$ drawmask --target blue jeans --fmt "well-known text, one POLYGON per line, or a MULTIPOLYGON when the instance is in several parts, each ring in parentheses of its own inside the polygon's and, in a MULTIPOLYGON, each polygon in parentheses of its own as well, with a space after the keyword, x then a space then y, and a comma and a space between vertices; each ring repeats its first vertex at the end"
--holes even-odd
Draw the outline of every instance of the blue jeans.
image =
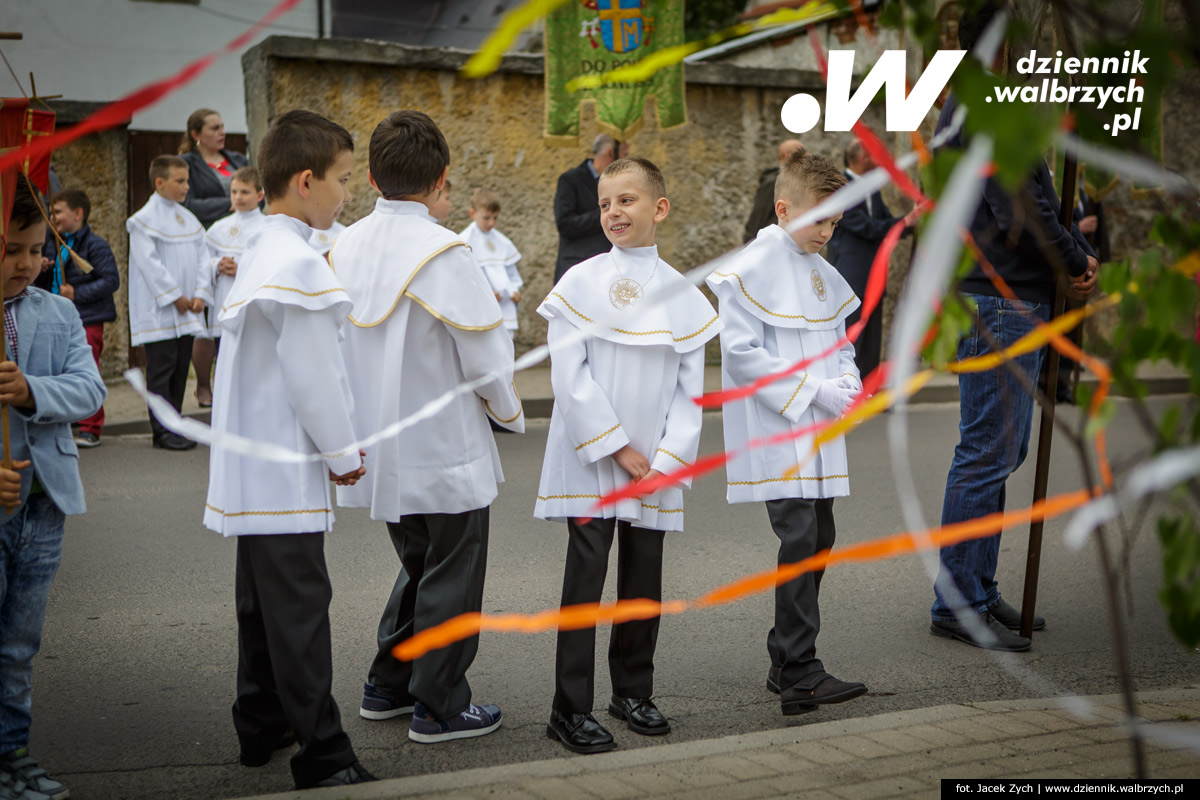
POLYGON ((44 492, 30 495, 9 520, 0 525, 0 754, 28 745, 31 720, 30 692, 33 658, 40 647, 49 589, 60 562, 65 516, 44 492))
MULTIPOLYGON (((942 516, 943 525, 969 520, 1005 510, 1005 481, 1021 465, 1027 454, 1035 402, 1004 365, 985 372, 960 374, 960 439, 947 480, 942 516)), ((951 579, 963 596, 966 605, 980 614, 1000 599, 995 577, 1000 539, 1000 533, 942 548, 939 582, 951 579)), ((973 329, 959 342, 957 354, 960 360, 992 352, 992 346, 979 332, 985 325, 1001 348, 1010 345, 1035 328, 1031 315, 1043 321, 1049 320, 1050 305, 1026 303, 1019 307, 1002 298, 980 295, 969 295, 978 305, 978 315, 973 329)), ((1015 365, 1037 386, 1045 348, 1012 359, 1015 365)), ((930 617, 938 622, 955 620, 949 600, 935 587, 935 598, 930 617)))

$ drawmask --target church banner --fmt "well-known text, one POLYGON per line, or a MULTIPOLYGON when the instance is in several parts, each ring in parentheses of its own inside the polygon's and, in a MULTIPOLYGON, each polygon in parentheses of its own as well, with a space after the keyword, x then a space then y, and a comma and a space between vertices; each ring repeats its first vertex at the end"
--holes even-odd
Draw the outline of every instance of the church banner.
POLYGON ((545 18, 546 138, 566 144, 576 144, 580 129, 580 114, 583 102, 594 101, 599 128, 620 140, 635 134, 643 124, 645 100, 654 97, 659 127, 666 130, 686 123, 683 72, 680 64, 657 71, 651 79, 637 83, 615 83, 571 92, 566 85, 578 77, 596 75, 639 61, 663 49, 683 44, 684 0, 572 0, 545 18))

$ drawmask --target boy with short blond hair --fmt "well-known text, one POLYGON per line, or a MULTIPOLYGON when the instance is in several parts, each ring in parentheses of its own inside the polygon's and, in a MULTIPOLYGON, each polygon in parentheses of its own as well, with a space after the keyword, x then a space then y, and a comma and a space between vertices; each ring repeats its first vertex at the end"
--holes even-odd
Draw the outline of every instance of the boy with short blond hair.
POLYGON ((340 505, 371 508, 371 518, 384 521, 402 566, 378 626, 377 649, 365 686, 360 716, 380 721, 412 712, 408 739, 426 744, 487 735, 500 727, 503 717, 498 706, 474 702, 466 674, 479 648, 477 635, 405 663, 391 653, 399 642, 456 616, 481 611, 489 531, 489 507, 504 476, 489 421, 516 433, 525 430, 521 403, 512 382, 514 345, 503 329, 499 306, 465 244, 452 232, 436 224, 428 213, 445 181, 450 156, 445 137, 432 119, 420 111, 402 110, 381 121, 371 136, 369 181, 380 193, 373 212, 344 231, 330 253, 330 263, 355 303, 343 346, 356 407, 356 429, 361 438, 390 427, 463 383, 493 375, 471 393, 459 395, 433 417, 367 449, 368 479, 337 491, 340 505))
POLYGON ((473 192, 469 212, 472 222, 459 236, 470 246, 473 256, 486 277, 501 308, 505 328, 514 333, 518 328, 517 305, 520 301, 523 281, 516 267, 521 255, 511 240, 496 228, 501 208, 499 195, 481 188, 473 192))
POLYGON ((346 785, 375 779, 360 764, 343 729, 332 693, 332 657, 328 609, 332 592, 322 546, 334 520, 329 480, 351 485, 364 475, 361 454, 354 446, 353 408, 338 340, 340 327, 353 305, 326 262, 307 245, 312 228, 328 228, 350 196, 347 187, 353 164, 353 139, 344 128, 312 112, 296 110, 277 118, 258 147, 258 163, 270 213, 238 264, 238 276, 219 315, 225 352, 217 364, 209 484, 204 523, 209 529, 238 538, 235 587, 238 640, 237 698, 232 710, 244 766, 263 766, 275 750, 299 743, 290 765, 296 788, 346 785), (298 464, 259 460, 233 452, 219 441, 229 433, 314 457, 298 464))
MULTIPOLYGON (((613 250, 577 264, 562 277, 537 311, 547 319, 554 404, 534 516, 567 523, 568 541, 561 605, 595 604, 601 600, 614 533, 618 539, 617 598, 661 600, 664 532, 683 530, 683 492, 691 479, 596 510, 597 499, 629 483, 657 477, 692 462, 699 446, 702 412, 691 400, 703 390, 704 344, 721 330, 721 321, 701 292, 659 257, 654 234, 671 209, 660 170, 644 158, 616 160, 603 171, 598 186, 601 224, 613 250), (651 306, 644 299, 655 294, 670 298, 651 306)), ((597 753, 615 748, 613 736, 593 718, 595 629, 559 631, 556 661, 556 689, 546 734, 574 752, 597 753)), ((670 733, 670 726, 653 701, 653 659, 660 622, 657 618, 614 625, 608 649, 612 695, 607 711, 643 736, 670 733)))
MULTIPOLYGON (((129 298, 131 345, 145 345, 146 361, 146 382, 148 390, 167 399, 177 412, 181 410, 189 372, 194 338, 205 330, 202 312, 213 298, 201 275, 208 257, 204 228, 194 214, 182 205, 189 188, 187 162, 177 156, 161 155, 152 160, 148 174, 156 190, 144 206, 125 223, 130 237, 129 264, 130 279, 129 298)), ((195 448, 195 442, 168 430, 150 413, 154 447, 177 451, 195 448)))
MULTIPOLYGON (((714 272, 706 281, 719 298, 719 309, 726 326, 721 335, 723 388, 742 387, 833 347, 845 334, 845 318, 861 304, 841 275, 817 253, 831 237, 840 215, 795 228, 794 223, 845 183, 845 178, 827 158, 797 153, 783 164, 775 188, 775 211, 780 224, 766 227, 736 256, 731 267, 714 272)), ((849 495, 846 449, 843 438, 821 444, 817 453, 812 453, 812 436, 788 437, 792 431, 829 421, 845 412, 862 389, 852 344, 845 343, 830 356, 812 363, 804 370, 767 385, 752 396, 725 405, 723 416, 726 451, 737 453, 727 464, 728 503, 765 502, 771 524, 780 541, 779 565, 796 563, 834 545, 833 497, 849 495), (746 443, 776 437, 777 443, 747 451, 746 443)), ((793 715, 814 711, 819 704, 843 702, 866 693, 864 684, 843 682, 826 673, 814 647, 820 625, 818 595, 822 572, 810 573, 775 587, 775 622, 766 639, 771 662, 767 688, 781 695, 782 714, 793 715)))

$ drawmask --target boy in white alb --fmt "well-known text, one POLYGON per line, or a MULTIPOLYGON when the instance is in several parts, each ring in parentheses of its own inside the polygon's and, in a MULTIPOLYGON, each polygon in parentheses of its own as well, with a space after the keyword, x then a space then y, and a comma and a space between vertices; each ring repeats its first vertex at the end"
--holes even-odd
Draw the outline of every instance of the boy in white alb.
MULTIPOLYGON (((555 399, 534 517, 567 522, 569 536, 561 605, 594 604, 601 599, 615 528, 618 538, 617 598, 661 600, 663 532, 683 529, 683 491, 690 481, 596 510, 597 499, 631 482, 659 476, 694 460, 699 444, 702 415, 691 399, 703 390, 704 344, 720 331, 721 323, 705 296, 658 256, 654 231, 670 210, 663 175, 650 161, 633 157, 612 162, 601 175, 598 188, 601 223, 614 249, 576 265, 558 282, 537 312, 549 320, 548 341, 552 352, 551 380, 555 399), (675 291, 667 301, 648 306, 645 297, 675 291), (591 335, 582 341, 571 341, 581 330, 591 335)), ((588 628, 558 633, 555 695, 547 734, 574 752, 595 753, 615 748, 614 738, 593 718, 595 629, 588 628)), ((614 625, 608 655, 613 693, 607 710, 639 734, 669 734, 670 726, 653 702, 653 660, 659 624, 658 618, 614 625)))
POLYGON ((500 201, 497 195, 484 189, 477 189, 472 196, 469 212, 472 223, 459 234, 462 240, 468 244, 476 261, 486 277, 501 308, 505 328, 514 333, 518 328, 517 305, 520 301, 523 281, 515 266, 522 256, 509 238, 495 228, 500 212, 500 201))
POLYGON ((478 649, 478 636, 435 651, 412 662, 397 661, 391 651, 400 641, 458 615, 481 610, 488 541, 488 511, 503 477, 489 419, 512 431, 524 431, 522 407, 512 382, 514 346, 502 327, 499 307, 467 247, 453 232, 438 225, 428 213, 442 186, 449 163, 449 148, 434 121, 419 111, 395 111, 378 125, 370 140, 370 182, 381 194, 374 211, 340 235, 328 259, 355 303, 343 347, 356 409, 356 432, 362 439, 407 417, 460 384, 495 373, 499 375, 453 401, 434 416, 366 450, 367 479, 337 492, 340 505, 371 508, 371 518, 384 521, 402 565, 378 628, 378 650, 368 674, 360 715, 378 721, 413 711, 408 738, 428 744, 489 734, 502 724, 499 707, 474 703, 466 673, 478 649))
POLYGON ((353 306, 326 262, 307 245, 312 226, 327 227, 350 196, 346 186, 353 163, 353 140, 343 128, 309 111, 291 111, 276 119, 258 147, 258 163, 271 212, 238 263, 238 276, 219 315, 225 352, 218 359, 212 427, 215 435, 237 435, 321 458, 299 463, 268 461, 238 454, 217 442, 212 445, 204 525, 224 535, 238 537, 235 588, 239 648, 236 701, 232 711, 244 766, 264 766, 275 750, 299 743, 290 767, 296 787, 335 786, 374 779, 357 761, 331 693, 332 659, 328 610, 332 593, 324 556, 324 539, 334 520, 329 480, 351 485, 364 474, 352 421, 352 403, 338 341, 340 325, 353 306))
MULTIPOLYGON (((841 275, 818 254, 841 215, 788 232, 783 228, 845 184, 845 177, 824 157, 796 153, 784 163, 775 186, 777 224, 766 227, 738 255, 730 268, 717 270, 706 280, 717 296, 725 328, 721 335, 723 387, 742 387, 833 347, 845 334, 845 318, 861 304, 841 275)), ((834 546, 833 497, 849 495, 848 466, 843 438, 822 444, 814 456, 811 435, 740 453, 728 463, 728 503, 765 502, 772 528, 780 540, 779 565, 794 563, 834 546), (784 476, 797 463, 804 466, 795 477, 784 476)), ((723 417, 726 450, 744 451, 747 442, 791 432, 842 415, 862 390, 852 345, 848 343, 803 370, 768 385, 750 397, 725 405, 723 417)), ((818 704, 844 702, 868 691, 862 683, 846 683, 826 673, 814 647, 819 629, 818 591, 823 573, 808 573, 775 588, 775 623, 767 636, 771 664, 766 685, 781 696, 782 714, 791 715, 814 711, 818 704)))
MULTIPOLYGON (((205 331, 202 312, 212 301, 211 293, 202 276, 208 257, 204 228, 196 217, 182 205, 189 188, 187 162, 175 156, 159 156, 151 161, 150 176, 156 191, 141 209, 128 219, 126 225, 130 238, 129 263, 129 309, 132 346, 144 345, 146 356, 146 381, 148 390, 167 399, 177 411, 181 410, 187 382, 194 338, 205 331)), ((150 412, 154 446, 170 450, 187 450, 196 446, 195 442, 166 430, 150 412)))
POLYGON ((238 263, 252 238, 267 219, 259 207, 264 195, 259 172, 253 167, 242 167, 231 176, 231 202, 235 212, 213 223, 206 235, 210 257, 207 263, 207 275, 210 281, 213 303, 208 316, 209 328, 207 334, 219 344, 222 329, 217 319, 237 275, 238 263))
POLYGON ((309 244, 318 254, 323 256, 327 254, 340 234, 346 230, 347 226, 339 222, 335 221, 329 228, 320 230, 314 229, 309 239, 309 244))

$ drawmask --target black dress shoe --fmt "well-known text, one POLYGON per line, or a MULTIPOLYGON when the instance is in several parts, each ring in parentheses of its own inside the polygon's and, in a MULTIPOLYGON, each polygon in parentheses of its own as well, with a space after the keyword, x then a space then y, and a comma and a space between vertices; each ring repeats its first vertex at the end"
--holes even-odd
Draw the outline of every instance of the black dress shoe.
MULTIPOLYGON (((1020 631, 1021 613, 1001 597, 993 605, 988 608, 988 613, 1009 630, 1020 631)), ((1045 619, 1035 614, 1033 618, 1032 630, 1039 631, 1045 628, 1045 619)))
POLYGON ((630 698, 623 698, 613 695, 608 708, 610 715, 619 719, 625 719, 630 729, 639 734, 646 735, 661 735, 670 733, 671 729, 666 719, 649 698, 640 699, 630 698))
POLYGON ((817 705, 840 703, 859 697, 867 692, 865 684, 854 682, 846 682, 827 674, 821 681, 811 688, 803 688, 798 685, 787 688, 781 692, 782 711, 784 715, 793 715, 807 713, 815 709, 817 705))
POLYGON ((174 451, 184 451, 194 449, 198 444, 194 441, 170 432, 167 432, 155 438, 153 442, 154 447, 174 451))
POLYGON ((366 770, 360 762, 356 761, 349 766, 310 786, 297 788, 332 787, 341 786, 366 782, 371 782, 379 780, 366 770))
POLYGON ((264 747, 252 747, 242 746, 239 760, 241 765, 247 767, 260 767, 266 765, 276 751, 292 746, 296 741, 294 734, 289 729, 274 742, 264 747))
POLYGON ((1027 652, 1031 646, 1031 640, 1014 633, 989 613, 985 613, 975 616, 985 632, 990 632, 990 637, 982 634, 977 638, 976 632, 956 620, 951 621, 931 620, 930 631, 933 635, 964 642, 979 648, 1011 652, 1027 652))
POLYGON ((546 729, 548 738, 559 740, 569 750, 579 753, 589 754, 610 751, 617 746, 610 732, 598 723, 590 713, 563 713, 553 709, 546 729))
POLYGON ((781 668, 773 666, 769 669, 766 685, 767 690, 775 694, 780 694, 781 668))

